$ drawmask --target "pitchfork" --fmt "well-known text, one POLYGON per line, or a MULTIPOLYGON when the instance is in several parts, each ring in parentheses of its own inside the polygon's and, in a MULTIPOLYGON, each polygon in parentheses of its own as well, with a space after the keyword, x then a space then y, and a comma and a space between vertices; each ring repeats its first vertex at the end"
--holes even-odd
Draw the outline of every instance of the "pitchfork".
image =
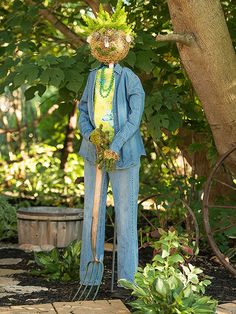
POLYGON ((93 258, 86 266, 86 270, 85 275, 77 291, 72 300, 73 302, 78 295, 81 291, 78 301, 87 300, 91 293, 95 285, 95 280, 98 279, 99 284, 98 284, 92 300, 95 300, 100 287, 103 275, 104 269, 103 261, 99 260, 96 253, 97 239, 98 220, 100 203, 101 196, 102 182, 102 171, 97 164, 96 169, 96 177, 95 182, 94 199, 92 212, 91 233, 91 247, 93 258), (91 268, 90 275, 88 269, 91 268), (95 279, 91 282, 92 277, 95 279), (100 276, 98 276, 99 274, 100 272, 100 276))

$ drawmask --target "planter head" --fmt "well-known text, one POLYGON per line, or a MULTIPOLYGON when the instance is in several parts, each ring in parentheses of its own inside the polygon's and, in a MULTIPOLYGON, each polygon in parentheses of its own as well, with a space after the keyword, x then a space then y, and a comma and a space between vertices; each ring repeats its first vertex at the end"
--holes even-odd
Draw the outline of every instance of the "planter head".
POLYGON ((103 9, 102 5, 100 5, 100 8, 96 18, 92 18, 87 16, 83 16, 84 21, 89 25, 83 29, 88 34, 87 41, 89 44, 91 50, 91 54, 100 62, 106 64, 112 63, 116 63, 121 60, 125 58, 129 51, 134 35, 132 28, 133 24, 126 24, 127 14, 122 6, 122 0, 118 0, 116 11, 111 15, 103 9))

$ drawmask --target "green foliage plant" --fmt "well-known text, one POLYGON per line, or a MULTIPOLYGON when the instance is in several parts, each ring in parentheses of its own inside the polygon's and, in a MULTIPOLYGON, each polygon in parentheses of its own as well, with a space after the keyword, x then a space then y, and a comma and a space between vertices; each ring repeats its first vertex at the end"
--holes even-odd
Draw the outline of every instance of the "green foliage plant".
POLYGON ((16 209, 9 203, 5 197, 1 196, 0 197, 0 240, 4 240, 16 237, 17 233, 16 214, 16 209))
POLYGON ((57 280, 66 282, 80 279, 79 278, 80 252, 81 252, 81 241, 74 240, 70 243, 61 253, 58 248, 54 248, 49 252, 35 252, 34 256, 36 264, 39 266, 39 269, 32 269, 31 274, 38 276, 42 276, 48 280, 51 281, 57 280))
POLYGON ((99 128, 94 129, 91 134, 90 136, 90 140, 96 147, 96 151, 97 155, 96 164, 97 162, 99 168, 102 169, 103 167, 107 170, 105 171, 110 171, 114 170, 115 164, 118 159, 118 158, 117 154, 113 152, 113 153, 109 150, 110 142, 109 136, 109 131, 103 131, 103 126, 101 125, 100 124, 99 128))
POLYGON ((161 234, 160 240, 156 243, 155 247, 161 251, 154 256, 151 264, 147 263, 144 269, 138 267, 138 271, 135 275, 134 284, 124 279, 120 279, 119 282, 123 287, 133 290, 131 294, 138 298, 129 304, 136 310, 134 313, 151 314, 209 314, 215 313, 217 302, 210 297, 204 295, 205 291, 205 287, 212 283, 205 277, 202 281, 199 277, 202 272, 202 270, 185 261, 184 256, 181 252, 181 246, 179 242, 178 236, 175 230, 170 230, 166 232, 163 230, 158 230, 161 234))
POLYGON ((42 143, 40 144, 31 145, 30 149, 28 153, 27 162, 21 159, 21 155, 15 155, 15 162, 8 164, 5 160, 0 158, 0 162, 2 162, 2 166, 0 169, 0 179, 2 183, 0 187, 0 192, 4 193, 8 192, 17 197, 31 201, 34 205, 53 206, 60 206, 65 205, 71 207, 75 207, 82 206, 80 200, 80 196, 83 195, 83 184, 76 182, 77 178, 83 176, 83 160, 75 153, 71 153, 68 159, 66 170, 64 172, 60 167, 60 155, 56 147, 42 143))

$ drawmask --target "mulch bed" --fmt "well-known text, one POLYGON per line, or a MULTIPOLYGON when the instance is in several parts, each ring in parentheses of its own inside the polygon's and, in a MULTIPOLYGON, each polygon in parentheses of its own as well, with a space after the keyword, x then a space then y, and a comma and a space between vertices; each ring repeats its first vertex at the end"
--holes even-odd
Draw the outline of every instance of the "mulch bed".
MULTIPOLYGON (((21 285, 27 285, 47 287, 48 291, 35 292, 31 294, 16 294, 4 297, 0 301, 0 306, 43 303, 62 302, 69 302, 75 293, 78 286, 77 282, 68 283, 58 282, 50 282, 41 278, 33 276, 29 273, 28 273, 14 275, 14 278, 19 281, 21 285)), ((209 253, 199 254, 195 260, 190 263, 203 269, 204 273, 212 277, 212 282, 211 286, 207 288, 206 294, 211 296, 219 301, 219 303, 223 303, 236 300, 236 278, 232 275, 222 266, 210 260, 209 253)), ((134 299, 134 297, 122 293, 122 289, 119 289, 112 293, 111 292, 111 272, 112 254, 109 252, 105 252, 104 266, 105 266, 103 282, 100 288, 97 299, 121 299, 128 307, 128 302, 134 299)), ((23 258, 22 262, 16 265, 0 266, 1 268, 22 269, 28 271, 36 266, 34 263, 27 263, 33 260, 33 254, 16 249, 0 249, 0 258, 23 258)), ((149 248, 140 250, 140 265, 144 266, 146 262, 150 262, 152 256, 149 248)))
MULTIPOLYGON (((7 258, 19 258, 23 259, 18 265, 1 265, 0 268, 20 269, 28 271, 27 273, 22 273, 13 275, 14 279, 20 282, 20 286, 39 286, 48 288, 48 291, 34 292, 30 294, 14 294, 10 296, 6 296, 0 299, 0 306, 16 305, 59 302, 70 302, 75 294, 79 286, 79 282, 68 282, 48 281, 43 278, 31 275, 29 271, 34 268, 37 268, 36 264, 32 262, 34 258, 33 253, 27 253, 18 249, 4 249, 0 249, 0 259, 7 258)), ((114 293, 111 292, 111 275, 112 253, 108 252, 105 252, 103 281, 100 287, 97 299, 122 299, 125 304, 133 299, 124 289, 118 288, 114 285, 114 293)))

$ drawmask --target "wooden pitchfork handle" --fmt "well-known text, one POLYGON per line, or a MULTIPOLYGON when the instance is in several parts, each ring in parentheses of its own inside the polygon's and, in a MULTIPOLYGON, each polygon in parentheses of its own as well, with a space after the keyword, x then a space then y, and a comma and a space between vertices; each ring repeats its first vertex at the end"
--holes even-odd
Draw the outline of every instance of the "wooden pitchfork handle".
POLYGON ((98 221, 100 202, 101 198, 102 186, 102 170, 98 168, 98 165, 96 165, 95 183, 94 196, 93 206, 92 213, 91 232, 91 247, 94 261, 99 261, 96 255, 97 237, 98 221))

